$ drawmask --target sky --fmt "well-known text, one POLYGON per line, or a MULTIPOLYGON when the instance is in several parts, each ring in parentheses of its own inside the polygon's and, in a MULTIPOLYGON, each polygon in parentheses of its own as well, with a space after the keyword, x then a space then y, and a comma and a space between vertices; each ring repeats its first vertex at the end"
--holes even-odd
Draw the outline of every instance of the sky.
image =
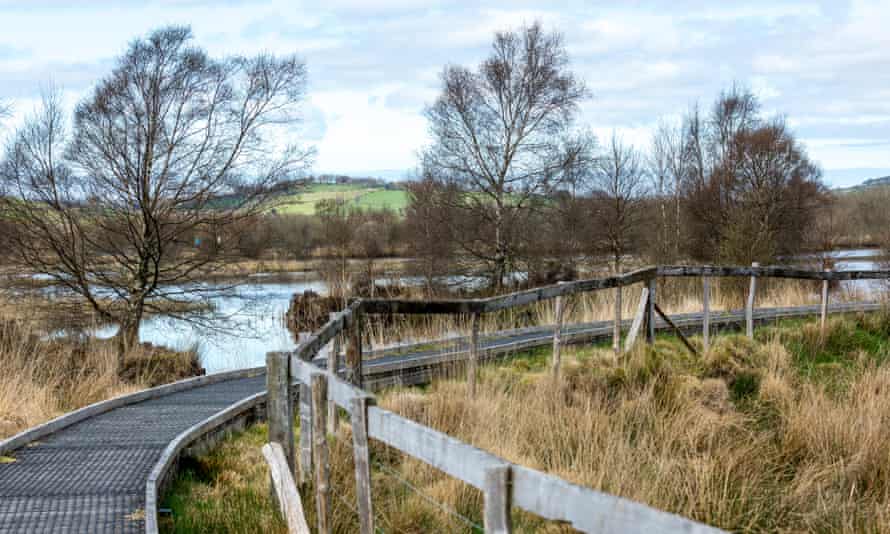
POLYGON ((7 134, 33 108, 46 86, 61 87, 66 103, 73 108, 109 70, 130 41, 166 24, 191 24, 197 44, 212 54, 297 53, 306 61, 309 74, 308 96, 303 108, 302 140, 318 149, 313 172, 404 178, 416 168, 418 151, 429 141, 423 109, 438 96, 441 69, 449 63, 475 67, 489 52, 493 33, 535 21, 564 34, 573 72, 585 80, 593 96, 582 107, 578 123, 605 139, 614 130, 627 142, 645 149, 658 120, 676 121, 693 103, 708 107, 721 90, 736 82, 752 87, 767 113, 783 115, 823 170, 829 186, 847 186, 890 172, 890 0, 808 2, 783 0, 733 2, 653 1, 502 2, 382 0, 326 0, 321 2, 221 0, 111 1, 0 0, 0 101, 12 102, 15 115, 5 126, 7 134))

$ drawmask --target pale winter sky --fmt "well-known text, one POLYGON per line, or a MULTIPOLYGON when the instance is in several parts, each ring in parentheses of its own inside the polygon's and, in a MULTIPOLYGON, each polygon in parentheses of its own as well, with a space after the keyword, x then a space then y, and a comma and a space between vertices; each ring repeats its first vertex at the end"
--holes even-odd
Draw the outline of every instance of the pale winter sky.
POLYGON ((564 33, 575 72, 585 79, 595 97, 584 105, 581 122, 602 137, 615 128, 627 140, 643 148, 658 117, 674 119, 696 101, 707 107, 721 89, 737 80, 755 89, 767 111, 784 114, 825 171, 827 183, 838 187, 890 172, 890 0, 804 2, 787 0, 728 2, 674 0, 661 2, 570 1, 562 2, 417 2, 410 0, 328 0, 319 2, 222 0, 98 1, 0 0, 0 99, 13 102, 16 114, 6 132, 34 105, 43 86, 60 86, 72 107, 106 73, 130 40, 165 24, 191 24, 198 43, 214 54, 297 51, 307 62, 310 75, 309 98, 304 108, 306 141, 319 149, 314 171, 401 177, 416 166, 416 152, 428 140, 422 110, 437 94, 439 73, 447 62, 474 66, 487 52, 494 31, 537 20, 564 33))

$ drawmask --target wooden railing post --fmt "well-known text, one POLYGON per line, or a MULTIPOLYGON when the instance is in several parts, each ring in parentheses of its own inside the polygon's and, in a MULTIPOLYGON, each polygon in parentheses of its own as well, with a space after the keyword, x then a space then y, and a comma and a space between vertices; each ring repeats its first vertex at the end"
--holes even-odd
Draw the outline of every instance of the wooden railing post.
MULTIPOLYGON (((299 445, 300 448, 298 481, 301 487, 305 487, 310 481, 312 476, 312 408, 311 389, 310 384, 302 383, 299 384, 299 416, 300 420, 299 445)), ((300 333, 299 336, 301 344, 310 334, 307 333, 300 333)))
MULTIPOLYGON (((337 376, 339 368, 339 362, 340 344, 341 334, 336 334, 331 341, 327 362, 327 369, 332 376, 337 376)), ((338 410, 334 400, 329 400, 328 404, 327 425, 327 434, 334 434, 338 426, 338 410)), ((333 313, 329 315, 333 318, 337 315, 333 313)))
POLYGON ((267 399, 266 404, 268 424, 268 442, 280 444, 286 457, 291 475, 295 474, 295 462, 293 428, 293 402, 290 385, 290 357, 289 353, 269 352, 266 356, 267 376, 267 399))
POLYGON ((646 323, 647 327, 646 334, 646 342, 649 344, 653 344, 655 340, 656 327, 655 318, 655 310, 654 308, 656 300, 657 277, 654 276, 647 281, 648 291, 648 303, 646 309, 646 323))
POLYGON ((486 533, 499 534, 508 534, 512 532, 511 515, 512 496, 511 487, 511 469, 509 465, 486 468, 484 482, 484 529, 486 533))
MULTIPOLYGON (((821 304, 820 317, 820 335, 823 340, 826 332, 826 327, 828 310, 829 300, 829 279, 822 280, 821 304)), ((829 272, 832 270, 827 268, 826 267, 825 272, 829 272)))
POLYGON ((706 356, 709 350, 710 326, 710 285, 708 277, 702 277, 703 291, 703 317, 702 334, 703 352, 706 356))
POLYGON ((357 397, 352 399, 350 409, 354 447, 353 446, 356 483, 356 490, 357 508, 360 524, 360 534, 374 534, 374 529, 370 471, 370 458, 368 441, 367 412, 369 404, 373 404, 373 397, 357 397))
POLYGON ((292 473, 289 468, 284 451, 279 443, 268 443, 262 447, 262 453, 268 463, 272 480, 273 490, 281 515, 287 525, 289 534, 310 534, 310 530, 306 521, 300 497, 292 473))
POLYGON ((474 399, 476 395, 476 381, 479 353, 479 332, 481 315, 477 313, 472 314, 471 323, 470 349, 469 358, 467 364, 467 379, 468 395, 470 399, 474 399))
POLYGON ((621 332, 622 310, 622 286, 615 287, 615 302, 614 317, 612 343, 614 352, 616 357, 620 356, 621 348, 621 332))
POLYGON ((630 328, 626 337, 624 350, 626 352, 630 351, 635 343, 641 327, 645 319, 649 303, 649 289, 645 287, 642 289, 640 299, 630 328))
MULTIPOLYGON (((756 290, 756 276, 752 274, 750 280, 750 284, 746 306, 746 334, 749 339, 753 339, 753 314, 756 290)), ((759 262, 753 262, 751 266, 755 268, 759 267, 759 262)))
POLYGON ((330 519, 329 462, 325 419, 328 397, 327 393, 328 385, 326 375, 319 373, 313 373, 311 377, 313 444, 313 462, 315 466, 315 479, 317 522, 317 531, 322 534, 330 533, 330 519))
POLYGON ((553 376, 558 379, 560 373, 561 359, 561 336, 564 318, 564 296, 558 296, 555 300, 555 322, 553 340, 552 359, 551 363, 553 376))
POLYGON ((346 380, 350 383, 359 388, 363 386, 362 363, 362 356, 363 352, 362 345, 362 327, 363 319, 362 315, 359 311, 355 311, 352 315, 348 326, 349 336, 347 350, 346 380))

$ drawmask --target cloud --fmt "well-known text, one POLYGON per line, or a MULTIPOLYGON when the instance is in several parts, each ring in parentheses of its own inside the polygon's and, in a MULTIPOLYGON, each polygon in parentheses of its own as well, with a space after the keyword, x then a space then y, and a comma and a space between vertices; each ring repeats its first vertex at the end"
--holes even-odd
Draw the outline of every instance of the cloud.
POLYGON ((303 136, 319 146, 318 170, 413 169, 416 151, 426 141, 426 126, 421 111, 438 94, 440 70, 448 63, 475 66, 488 52, 493 32, 536 20, 563 33, 575 72, 587 82, 595 97, 583 105, 580 123, 602 134, 616 129, 627 141, 643 147, 660 116, 675 117, 697 101, 705 109, 720 90, 737 81, 752 87, 770 111, 784 115, 809 146, 810 155, 827 169, 890 168, 886 139, 890 138, 890 57, 890 3, 879 0, 828 1, 756 0, 742 4, 681 0, 655 0, 644 3, 618 3, 601 0, 569 0, 551 5, 527 0, 472 2, 465 0, 409 0, 253 1, 170 0, 150 3, 90 1, 64 4, 40 0, 25 4, 0 1, 0 15, 4 28, 0 50, 0 98, 34 99, 41 85, 51 80, 80 95, 105 74, 130 40, 162 24, 192 24, 197 43, 213 54, 298 53, 307 61, 310 81, 303 136))

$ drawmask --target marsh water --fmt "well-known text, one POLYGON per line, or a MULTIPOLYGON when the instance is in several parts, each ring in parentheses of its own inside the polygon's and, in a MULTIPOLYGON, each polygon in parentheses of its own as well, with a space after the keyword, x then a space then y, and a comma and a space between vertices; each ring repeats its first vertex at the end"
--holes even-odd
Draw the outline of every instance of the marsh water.
MULTIPOLYGON (((296 279, 284 281, 260 276, 249 278, 218 294, 205 298, 214 311, 193 312, 189 322, 164 316, 153 316, 143 320, 139 340, 182 350, 195 348, 207 373, 264 365, 266 352, 291 350, 295 348, 295 341, 283 322, 292 295, 309 289, 323 295, 327 289, 323 281, 317 280, 296 279)), ((794 262, 812 268, 818 268, 821 258, 826 255, 833 258, 835 270, 860 270, 881 268, 885 259, 882 251, 874 249, 837 250, 828 254, 800 255, 794 262)), ((871 295, 880 288, 882 281, 860 280, 841 283, 844 289, 871 295)), ((116 331, 115 325, 98 329, 96 334, 103 338, 113 336, 116 331)), ((412 279, 401 278, 398 283, 412 284, 412 279)), ((396 283, 389 279, 380 279, 379 283, 396 283)))

